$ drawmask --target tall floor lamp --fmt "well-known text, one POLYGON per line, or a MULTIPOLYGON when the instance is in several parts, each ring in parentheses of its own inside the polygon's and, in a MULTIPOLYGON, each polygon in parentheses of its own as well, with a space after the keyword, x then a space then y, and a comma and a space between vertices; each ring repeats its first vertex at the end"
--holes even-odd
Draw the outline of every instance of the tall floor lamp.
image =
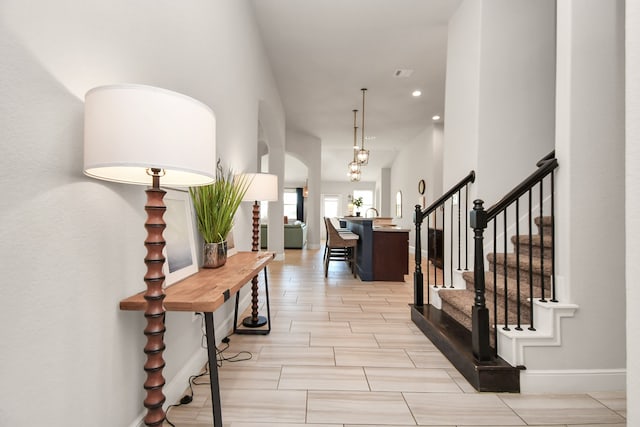
MULTIPOLYGON (((247 178, 247 182, 252 182, 244 196, 242 201, 253 201, 252 246, 252 251, 257 252, 260 247, 259 221, 260 217, 260 206, 259 201, 278 201, 278 184, 277 175, 258 173, 255 174, 245 174, 247 178)), ((256 275, 252 280, 252 315, 245 318, 242 323, 244 327, 253 328, 257 328, 263 326, 267 323, 267 319, 263 316, 259 316, 258 311, 258 278, 256 275)), ((247 333, 251 331, 236 330, 236 333, 247 333)))
POLYGON ((147 376, 144 386, 147 394, 144 402, 147 412, 144 421, 147 426, 161 426, 165 420, 163 387, 166 382, 162 374, 165 363, 163 358, 165 325, 164 292, 163 256, 165 223, 163 217, 166 208, 163 201, 165 191, 160 188, 160 178, 165 186, 198 186, 212 183, 215 177, 215 115, 209 107, 185 95, 159 88, 140 85, 112 85, 93 88, 85 95, 84 174, 102 180, 152 186, 147 189, 146 219, 147 238, 144 244, 148 251, 144 261, 147 266, 145 298, 147 305, 144 315, 148 323, 144 331, 147 341, 143 352, 148 356, 144 366, 147 376))

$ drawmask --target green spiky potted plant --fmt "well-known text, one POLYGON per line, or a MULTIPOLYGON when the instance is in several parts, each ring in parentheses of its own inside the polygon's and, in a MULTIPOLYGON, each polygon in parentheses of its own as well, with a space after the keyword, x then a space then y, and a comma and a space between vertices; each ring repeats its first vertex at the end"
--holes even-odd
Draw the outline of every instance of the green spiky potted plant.
POLYGON ((250 184, 244 175, 234 176, 232 169, 225 171, 222 166, 220 160, 218 160, 215 183, 209 185, 190 188, 190 193, 196 214, 199 231, 204 240, 203 257, 203 268, 216 268, 225 264, 227 255, 227 238, 233 226, 233 220, 236 212, 250 184))

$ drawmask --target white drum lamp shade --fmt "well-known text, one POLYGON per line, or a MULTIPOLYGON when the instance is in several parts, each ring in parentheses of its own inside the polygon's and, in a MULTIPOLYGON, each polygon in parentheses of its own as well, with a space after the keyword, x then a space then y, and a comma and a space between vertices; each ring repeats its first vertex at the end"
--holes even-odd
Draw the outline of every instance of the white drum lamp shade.
POLYGON ((197 186, 212 183, 215 178, 215 117, 213 111, 206 105, 190 97, 164 89, 141 85, 112 85, 93 88, 85 96, 84 159, 84 173, 91 177, 111 181, 147 185, 151 183, 150 168, 162 169, 161 179, 164 186, 197 186))
POLYGON ((244 174, 245 178, 250 184, 243 198, 243 201, 278 201, 278 184, 277 175, 261 173, 247 173, 249 174, 244 174))

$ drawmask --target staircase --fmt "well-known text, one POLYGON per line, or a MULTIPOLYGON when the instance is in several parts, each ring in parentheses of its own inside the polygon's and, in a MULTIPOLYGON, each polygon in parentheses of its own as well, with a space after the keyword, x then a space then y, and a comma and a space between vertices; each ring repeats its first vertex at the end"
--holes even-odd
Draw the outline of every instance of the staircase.
MULTIPOLYGON (((548 298, 551 290, 552 252, 552 237, 547 230, 551 230, 552 217, 539 217, 534 221, 538 227, 538 234, 532 236, 524 235, 511 237, 512 244, 519 247, 519 257, 514 253, 488 253, 489 269, 485 274, 485 297, 490 319, 489 323, 492 329, 495 324, 515 327, 528 328, 531 323, 531 314, 532 308, 529 298, 531 290, 536 300, 543 297, 542 286, 544 282, 544 296, 548 298), (505 258, 507 274, 505 278, 505 258), (520 282, 518 287, 518 272, 520 277, 520 282), (545 235, 540 234, 541 229, 545 235)), ((441 300, 442 310, 470 331, 472 327, 471 308, 474 303, 474 272, 464 272, 462 275, 466 284, 466 289, 441 289, 438 294, 441 300)), ((495 330, 491 335, 491 345, 495 347, 495 330)))
POLYGON ((414 303, 411 307, 411 319, 478 391, 520 392, 520 371, 524 369, 525 351, 527 347, 560 345, 560 324, 563 317, 572 316, 578 306, 560 303, 556 300, 554 261, 554 171, 558 164, 553 151, 536 164, 538 169, 514 188, 499 201, 486 210, 481 199, 474 200, 472 210, 465 209, 469 214, 469 224, 461 225, 459 204, 457 228, 454 223, 455 207, 451 195, 457 192, 459 201, 461 188, 465 188, 474 181, 463 180, 425 210, 416 207, 414 222, 416 226, 416 270, 414 274, 414 303), (451 213, 442 223, 445 238, 449 240, 450 256, 444 262, 445 282, 431 284, 428 262, 425 285, 421 264, 421 229, 424 219, 429 224, 436 222, 429 216, 439 211, 451 213), (462 243, 461 236, 473 235, 473 271, 461 271, 460 259, 467 256, 467 242, 462 243), (457 251, 459 268, 454 272, 454 255, 457 251), (454 238, 456 230, 458 236, 457 247, 454 238))

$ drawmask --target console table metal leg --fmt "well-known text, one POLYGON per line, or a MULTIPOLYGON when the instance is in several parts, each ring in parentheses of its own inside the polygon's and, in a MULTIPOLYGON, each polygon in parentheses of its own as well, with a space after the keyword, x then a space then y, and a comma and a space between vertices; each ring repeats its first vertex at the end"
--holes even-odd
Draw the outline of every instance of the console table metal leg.
POLYGON ((266 298, 267 316, 268 324, 267 333, 270 332, 271 328, 270 315, 269 291, 268 286, 268 280, 267 267, 265 266, 263 270, 265 283, 265 294, 266 298))
POLYGON ((238 319, 237 321, 239 305, 239 300, 240 292, 238 292, 236 293, 235 304, 234 316, 233 327, 233 333, 236 333, 237 331, 237 327, 238 319))
POLYGON ((219 387, 217 359, 214 326, 213 317, 213 313, 209 312, 204 312, 205 319, 206 335, 207 343, 210 378, 210 383, 213 417, 213 423, 214 427, 223 427, 222 420, 220 391, 219 387))

